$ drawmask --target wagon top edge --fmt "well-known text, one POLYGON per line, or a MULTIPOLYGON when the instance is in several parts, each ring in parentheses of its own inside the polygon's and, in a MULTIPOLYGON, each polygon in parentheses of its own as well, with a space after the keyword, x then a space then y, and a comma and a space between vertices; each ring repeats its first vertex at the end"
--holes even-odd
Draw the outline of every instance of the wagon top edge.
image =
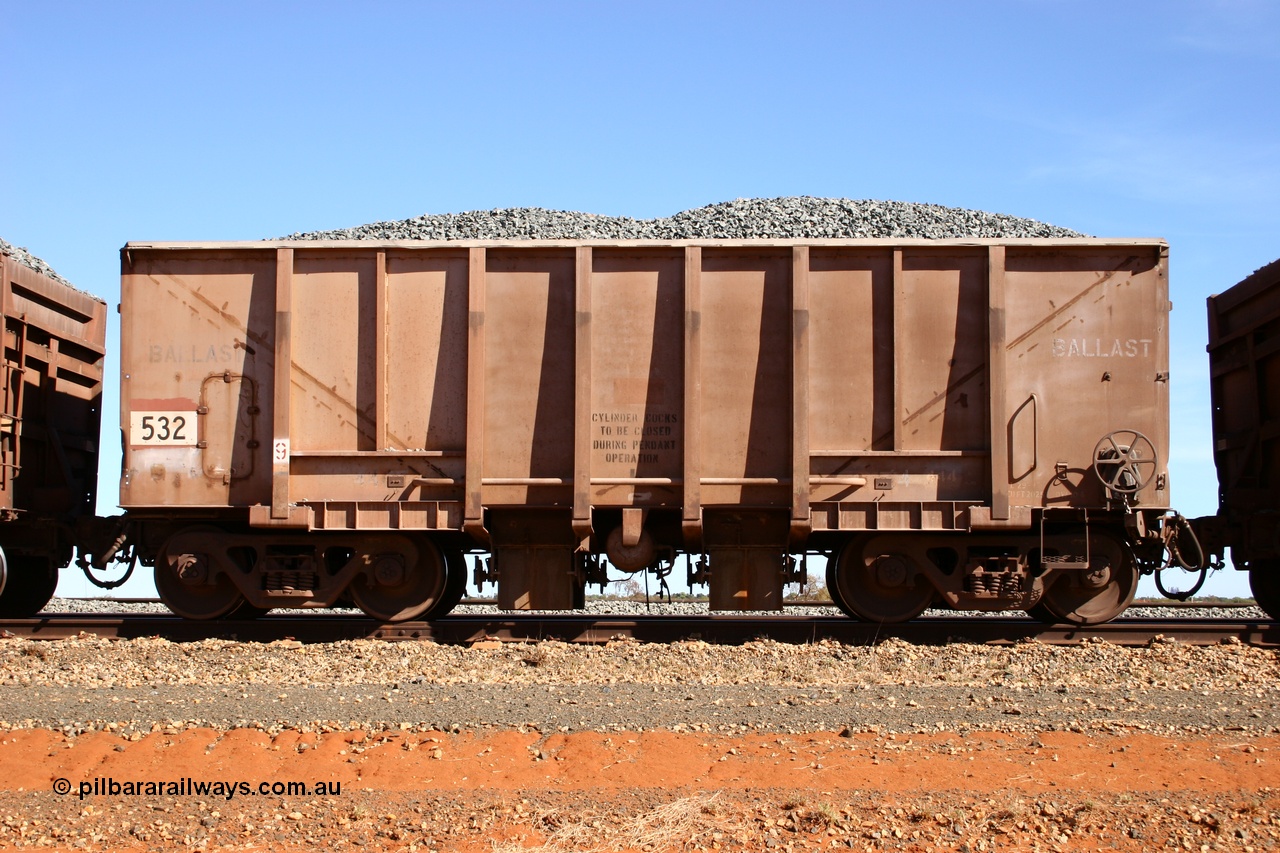
POLYGON ((1228 312, 1251 299, 1275 287, 1280 280, 1280 258, 1263 266, 1236 284, 1221 292, 1212 294, 1207 298, 1210 314, 1220 314, 1228 312))
POLYGON ((553 240, 533 239, 473 240, 273 240, 249 241, 130 241, 122 248, 123 252, 150 250, 263 250, 290 249, 337 250, 404 248, 409 249, 538 248, 672 248, 695 247, 726 248, 805 247, 894 248, 1019 246, 1043 248, 1108 247, 1132 247, 1168 249, 1168 242, 1161 238, 1084 238, 798 238, 712 239, 553 240))
POLYGON ((102 297, 84 290, 58 276, 45 273, 24 262, 16 254, 0 251, 0 260, 7 264, 8 277, 3 283, 2 287, 8 287, 14 282, 26 287, 37 290, 44 296, 55 301, 76 300, 73 307, 84 308, 90 303, 96 303, 104 309, 107 303, 102 297))

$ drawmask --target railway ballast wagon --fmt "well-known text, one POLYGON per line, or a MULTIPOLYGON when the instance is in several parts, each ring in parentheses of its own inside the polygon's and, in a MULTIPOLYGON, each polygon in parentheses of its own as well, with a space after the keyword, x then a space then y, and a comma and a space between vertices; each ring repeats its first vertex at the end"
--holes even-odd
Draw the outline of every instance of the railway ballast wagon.
POLYGON ((832 596, 851 616, 878 621, 909 620, 931 604, 977 610, 1024 609, 1043 618, 1088 624, 1113 618, 1132 600, 1142 562, 1158 563, 1168 506, 1168 247, 1158 240, 909 240, 130 243, 122 252, 121 424, 125 449, 120 501, 135 525, 135 544, 168 607, 190 618, 215 618, 247 608, 320 607, 351 601, 379 620, 432 618, 454 606, 467 579, 463 554, 477 554, 475 581, 496 583, 502 608, 571 608, 607 570, 669 572, 683 553, 690 582, 708 584, 712 610, 779 610, 785 583, 803 577, 807 555, 826 555, 832 596))
POLYGON ((1280 279, 1280 260, 1263 267, 1228 290, 1208 298, 1210 382, 1215 465, 1219 483, 1219 507, 1216 516, 1195 520, 1206 551, 1220 561, 1229 546, 1234 567, 1248 571, 1255 600, 1273 618, 1280 619, 1280 410, 1280 279))
POLYGON ((81 534, 78 528, 92 518, 95 509, 106 326, 106 303, 19 262, 10 254, 0 254, 0 312, 3 324, 3 351, 0 355, 0 617, 26 617, 40 610, 54 594, 58 577, 57 570, 69 563, 81 534))

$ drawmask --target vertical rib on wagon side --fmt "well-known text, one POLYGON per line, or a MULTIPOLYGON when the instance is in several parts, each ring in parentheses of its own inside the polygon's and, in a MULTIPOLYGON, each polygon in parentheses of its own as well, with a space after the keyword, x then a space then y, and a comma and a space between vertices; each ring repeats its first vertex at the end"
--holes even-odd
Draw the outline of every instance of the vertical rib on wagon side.
POLYGON ((1137 582, 1134 558, 1157 545, 1168 498, 1168 252, 1162 240, 320 242, 128 245, 123 259, 122 422, 127 445, 121 503, 145 523, 144 548, 157 557, 158 584, 191 616, 221 616, 240 606, 326 606, 349 598, 390 619, 441 614, 467 550, 492 553, 478 579, 497 582, 503 606, 535 609, 572 607, 606 567, 665 572, 685 553, 692 581, 709 583, 713 609, 777 609, 796 554, 825 554, 835 600, 859 618, 897 621, 936 601, 960 609, 1031 609, 1047 618, 1101 622, 1125 607, 1137 582))

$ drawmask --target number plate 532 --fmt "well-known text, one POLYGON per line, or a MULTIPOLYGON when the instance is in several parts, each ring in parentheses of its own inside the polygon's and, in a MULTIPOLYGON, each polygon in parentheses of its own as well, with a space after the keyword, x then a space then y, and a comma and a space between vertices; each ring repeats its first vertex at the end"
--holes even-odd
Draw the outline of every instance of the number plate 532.
POLYGON ((197 445, 196 411, 133 411, 130 415, 130 444, 134 446, 141 445, 191 446, 197 445))

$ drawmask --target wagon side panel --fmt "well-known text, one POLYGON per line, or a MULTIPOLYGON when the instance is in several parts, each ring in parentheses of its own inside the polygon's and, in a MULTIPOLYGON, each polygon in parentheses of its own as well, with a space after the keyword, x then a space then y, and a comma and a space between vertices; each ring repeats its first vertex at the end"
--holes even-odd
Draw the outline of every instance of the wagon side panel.
POLYGON ((1280 402, 1280 260, 1262 268, 1233 287, 1208 299, 1210 383, 1215 464, 1219 486, 1219 518, 1226 522, 1233 560, 1241 568, 1254 560, 1280 558, 1280 528, 1274 517, 1280 506, 1280 402))
POLYGON ((273 413, 276 271, 276 253, 230 251, 126 252, 123 267, 121 313, 121 431, 125 453, 120 492, 121 505, 127 508, 244 506, 270 499, 270 444, 273 413))
MULTIPOLYGON (((1130 501, 1145 508, 1170 506, 1167 472, 1169 441, 1167 320, 1169 305, 1163 249, 1156 247, 1117 247, 1027 248, 1014 246, 1004 252, 1002 282, 1004 313, 1002 355, 1005 375, 1003 410, 995 422, 1002 431, 1003 455, 993 466, 993 478, 1008 490, 1010 505, 1036 507, 1104 507, 1109 499, 1093 462, 1099 440, 1114 433, 1117 445, 1143 457, 1137 468, 1143 482, 1130 501)), ((1105 457, 1116 449, 1105 442, 1100 452, 1105 457)))

